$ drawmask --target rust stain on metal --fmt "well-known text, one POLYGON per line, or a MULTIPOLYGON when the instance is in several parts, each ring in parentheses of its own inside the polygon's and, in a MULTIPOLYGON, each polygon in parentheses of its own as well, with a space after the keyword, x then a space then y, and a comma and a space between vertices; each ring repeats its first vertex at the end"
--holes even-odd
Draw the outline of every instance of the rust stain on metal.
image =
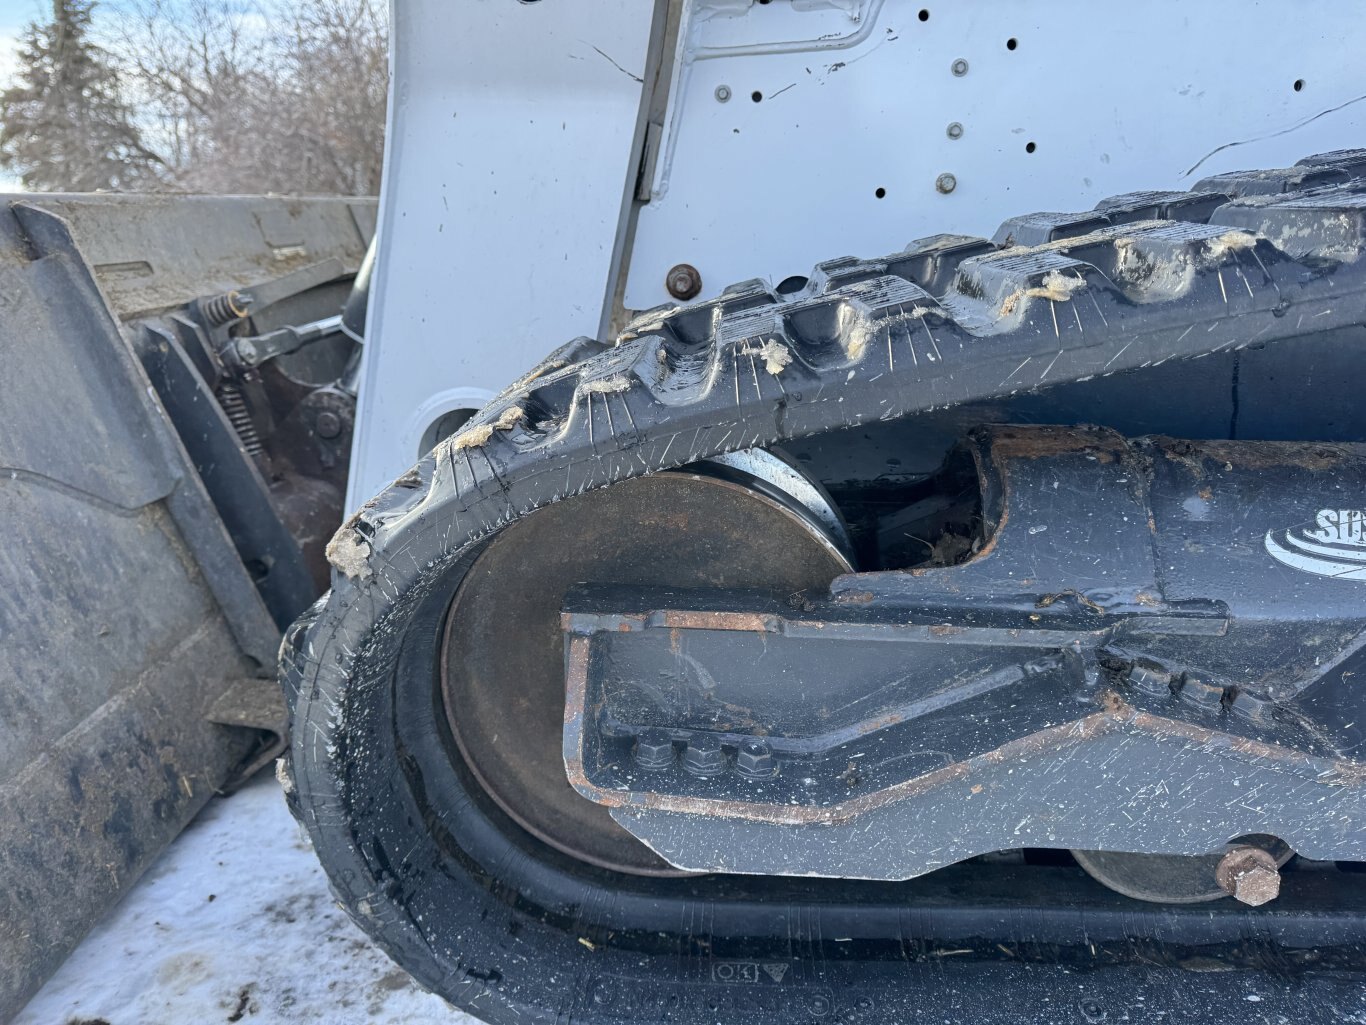
POLYGON ((1019 738, 985 753, 924 774, 910 780, 827 807, 794 806, 701 798, 646 792, 606 790, 593 785, 584 774, 581 758, 582 718, 574 714, 575 707, 582 709, 586 693, 588 662, 585 646, 581 655, 573 645, 587 638, 574 638, 568 662, 566 726, 571 727, 576 752, 565 761, 570 780, 578 791, 605 806, 754 821, 778 825, 842 825, 890 804, 921 796, 950 783, 964 781, 985 767, 1017 764, 1034 755, 1080 746, 1114 729, 1128 728, 1157 737, 1183 739, 1196 744, 1215 746, 1238 756, 1290 766, 1296 765, 1315 769, 1314 782, 1336 786, 1366 784, 1366 766, 1338 760, 1316 759, 1294 750, 1226 734, 1144 712, 1126 703, 1117 692, 1107 691, 1097 696, 1098 710, 1081 718, 1019 738))
POLYGON ((771 632, 774 625, 774 617, 768 614, 745 612, 696 611, 665 610, 662 614, 662 623, 671 630, 691 629, 704 630, 745 631, 763 633, 771 632))
POLYGON ((896 785, 829 807, 792 806, 688 797, 647 792, 607 790, 594 785, 587 777, 582 764, 582 711, 586 703, 589 638, 572 637, 566 671, 566 725, 572 752, 565 760, 567 774, 574 788, 597 803, 612 808, 646 809, 723 818, 738 818, 780 825, 843 824, 888 804, 925 794, 945 784, 967 778, 980 766, 1017 761, 1030 754, 1075 745, 1119 724, 1114 715, 1099 713, 1016 740, 974 759, 958 762, 896 785))
POLYGON ((979 549, 961 561, 949 566, 935 565, 916 567, 909 570, 879 571, 857 574, 860 579, 875 579, 882 573, 899 575, 907 572, 914 577, 940 576, 940 586, 950 593, 961 593, 957 572, 964 567, 977 564, 992 556, 1007 526, 1010 516, 1010 483, 1007 475, 1003 473, 1001 479, 1006 498, 1001 507, 1000 516, 992 533, 986 538, 979 549))
MULTIPOLYGON (((1207 474, 1206 462, 1215 464, 1215 469, 1269 470, 1295 468, 1324 472, 1336 470, 1353 457, 1353 453, 1344 447, 1320 443, 1286 442, 1254 442, 1192 441, 1162 437, 1152 438, 1153 446, 1170 461, 1184 465, 1198 481, 1207 474)), ((1212 496, 1209 488, 1203 488, 1198 492, 1201 498, 1208 500, 1212 496)))
POLYGON ((1221 464, 1256 470, 1295 467, 1317 471, 1329 471, 1337 469, 1352 456, 1346 449, 1332 445, 1295 442, 1240 442, 1200 441, 1193 445, 1194 453, 1221 464))
POLYGON ((1073 597, 1082 605, 1099 615, 1106 615, 1106 609, 1088 596, 1081 592, 1074 589, 1069 589, 1040 597, 1035 603, 1035 608, 1045 608, 1053 605, 1064 597, 1073 597))
POLYGON ((1234 735, 1140 711, 1126 705, 1122 718, 1128 725, 1153 735, 1179 737, 1203 746, 1213 746, 1244 757, 1286 765, 1317 766, 1321 769, 1315 773, 1315 781, 1327 785, 1356 786, 1366 782, 1366 765, 1345 760, 1317 758, 1298 750, 1234 735))
POLYGON ((879 717, 864 721, 858 724, 857 731, 860 735, 869 735, 889 727, 899 724, 905 720, 904 714, 897 712, 891 712, 879 717))
MULTIPOLYGON (((1002 480, 1006 498, 1002 503, 999 517, 994 531, 985 540, 977 552, 954 568, 979 563, 992 556, 998 544, 1008 525, 1011 510, 1010 493, 1010 482, 1003 473, 1002 480)), ((987 493, 984 486, 983 494, 987 493)))
POLYGON ((566 679, 566 699, 564 721, 567 726, 573 724, 577 719, 581 725, 582 712, 586 705, 588 671, 592 640, 588 636, 576 635, 570 637, 567 656, 566 679))
POLYGON ((1093 456, 1101 463, 1115 462, 1127 452, 1127 447, 1122 437, 1115 432, 1105 429, 1063 428, 1027 428, 995 427, 991 433, 993 457, 1035 459, 1074 454, 1093 456))
POLYGON ((1118 693, 1112 690, 1108 690, 1101 693, 1098 697, 1098 701, 1103 709, 1110 714, 1118 714, 1129 707, 1118 693))

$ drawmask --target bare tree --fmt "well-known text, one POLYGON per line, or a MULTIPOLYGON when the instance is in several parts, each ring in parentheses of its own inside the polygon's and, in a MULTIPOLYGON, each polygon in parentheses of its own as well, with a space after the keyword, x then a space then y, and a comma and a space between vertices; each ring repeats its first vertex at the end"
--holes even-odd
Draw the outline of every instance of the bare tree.
POLYGON ((314 0, 298 9, 286 53, 291 65, 296 126, 290 137, 295 143, 293 158, 300 178, 319 182, 337 191, 370 194, 378 191, 382 164, 388 80, 387 10, 369 0, 314 0))
POLYGON ((0 161, 19 173, 27 188, 90 191, 101 189, 136 189, 156 186, 164 162, 144 145, 128 107, 120 98, 118 77, 107 54, 89 39, 94 0, 53 0, 52 22, 30 24, 20 49, 18 83, 0 95, 0 161))
POLYGON ((163 156, 171 186, 186 191, 371 194, 379 188, 388 79, 386 9, 380 0, 299 0, 294 5, 252 6, 237 0, 114 0, 121 16, 111 29, 110 44, 140 110, 147 142, 163 156))

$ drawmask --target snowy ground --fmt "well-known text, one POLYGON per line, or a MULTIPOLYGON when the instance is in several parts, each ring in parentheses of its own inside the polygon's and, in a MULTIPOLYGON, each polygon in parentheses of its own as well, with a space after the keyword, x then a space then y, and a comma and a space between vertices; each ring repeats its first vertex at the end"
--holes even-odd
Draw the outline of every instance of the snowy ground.
POLYGON ((423 991, 364 937, 332 900, 318 862, 286 808, 277 785, 267 772, 232 797, 216 799, 165 853, 107 920, 93 931, 58 972, 19 1015, 12 1025, 207 1025, 211 1023, 327 1023, 331 1025, 477 1025, 476 1020, 453 1010, 438 998, 423 991))

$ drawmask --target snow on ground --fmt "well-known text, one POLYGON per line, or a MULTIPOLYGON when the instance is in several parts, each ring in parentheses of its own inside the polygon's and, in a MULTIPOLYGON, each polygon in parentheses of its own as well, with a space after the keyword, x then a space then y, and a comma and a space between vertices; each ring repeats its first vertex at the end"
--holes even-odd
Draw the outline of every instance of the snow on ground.
POLYGON ((479 1025, 421 988, 376 948, 332 901, 320 864, 287 810, 277 784, 267 771, 232 797, 217 798, 162 856, 103 924, 97 927, 11 1025, 206 1025, 210 1023, 370 1025, 479 1025))

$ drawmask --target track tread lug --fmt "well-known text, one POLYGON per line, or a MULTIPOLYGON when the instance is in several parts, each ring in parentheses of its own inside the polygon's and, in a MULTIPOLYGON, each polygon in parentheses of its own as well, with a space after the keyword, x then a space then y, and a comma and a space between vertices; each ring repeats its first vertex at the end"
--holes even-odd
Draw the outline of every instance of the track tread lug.
POLYGON ((996 251, 999 247, 991 241, 980 237, 949 234, 940 234, 911 242, 901 253, 888 257, 886 263, 888 272, 903 277, 935 295, 942 294, 948 289, 962 262, 967 259, 996 251))
POLYGON ((1066 238, 1089 234, 1110 225, 1109 219, 1094 212, 1065 213, 1051 212, 1039 212, 1010 218, 1003 222, 993 237, 993 241, 1003 247, 1021 246, 1026 247, 1036 246, 1066 238))
POLYGON ((1355 176, 1348 169, 1332 164, 1324 164, 1265 170, 1226 172, 1208 177, 1197 182, 1193 191, 1220 192, 1234 199, 1249 196, 1282 194, 1320 185, 1335 185, 1347 183, 1355 176))
POLYGON ((1331 187, 1321 187, 1274 197, 1257 197, 1233 201, 1219 208, 1212 219, 1216 222, 1263 235, 1280 250, 1298 259, 1349 261, 1357 260, 1366 248, 1366 182, 1362 182, 1362 187, 1352 193, 1331 187))
POLYGON ((1115 224, 1149 220, 1173 220, 1200 223, 1206 222, 1213 211, 1228 200, 1229 196, 1221 192, 1192 192, 1149 191, 1130 193, 1111 197, 1098 203, 1095 209, 1115 224))
POLYGON ((1304 158, 1296 163, 1296 167, 1314 167, 1333 166, 1347 171, 1354 177, 1366 177, 1366 148, 1352 148, 1327 152, 1304 158))

